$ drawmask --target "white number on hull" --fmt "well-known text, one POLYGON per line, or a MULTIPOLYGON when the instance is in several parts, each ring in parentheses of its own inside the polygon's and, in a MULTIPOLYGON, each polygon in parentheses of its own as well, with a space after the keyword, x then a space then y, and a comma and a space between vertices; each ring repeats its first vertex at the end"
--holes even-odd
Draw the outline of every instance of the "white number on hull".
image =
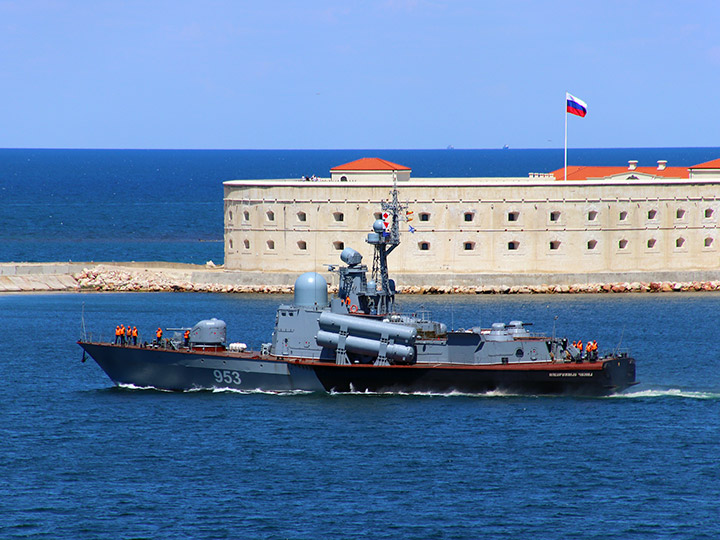
POLYGON ((240 372, 236 371, 224 370, 214 370, 213 373, 216 382, 219 383, 233 384, 240 385, 241 381, 240 372))

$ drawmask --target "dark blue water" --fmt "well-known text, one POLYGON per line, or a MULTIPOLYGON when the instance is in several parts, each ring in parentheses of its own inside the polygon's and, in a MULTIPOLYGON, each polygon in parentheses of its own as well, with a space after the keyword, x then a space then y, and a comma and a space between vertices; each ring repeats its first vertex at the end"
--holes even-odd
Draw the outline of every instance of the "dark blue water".
MULTIPOLYGON (((116 323, 135 324, 147 338, 157 326, 183 326, 214 315, 227 320, 230 338, 258 346, 269 338, 279 297, 239 295, 167 294, 96 294, 0 295, 0 538, 94 539, 99 538, 303 538, 436 538, 713 539, 720 536, 717 513, 720 494, 720 353, 714 343, 720 293, 657 295, 509 297, 415 297, 403 302, 408 310, 427 309, 454 328, 518 319, 535 322, 534 328, 572 338, 597 339, 601 350, 629 350, 637 359, 640 384, 623 396, 595 399, 506 396, 408 396, 199 393, 178 394, 146 390, 115 389, 95 364, 80 362, 81 311, 85 310, 86 332, 108 339, 116 323)), ((0 261, 161 260, 187 262, 222 261, 222 181, 239 178, 278 178, 327 173, 333 166, 365 156, 377 156, 412 167, 414 176, 519 176, 562 167, 562 150, 510 150, 433 151, 186 151, 0 150, 0 261)), ((687 166, 719 157, 720 149, 669 149, 570 150, 570 162, 612 166, 637 158, 644 165, 666 158, 670 164, 687 166)))
MULTIPOLYGON (((539 150, 327 150, 308 151, 266 150, 229 151, 145 150, 28 150, 0 149, 0 261, 130 261, 156 260, 204 264, 208 259, 220 264, 223 260, 223 181, 235 179, 273 178, 299 178, 304 175, 328 176, 330 168, 363 157, 379 157, 411 167, 416 177, 525 176, 530 172, 548 172, 563 166, 563 149, 539 150)), ((570 149, 569 162, 591 165, 623 165, 630 159, 638 159, 641 165, 654 165, 658 159, 667 159, 669 165, 688 166, 720 157, 720 148, 671 148, 667 149, 570 149)))
POLYGON ((220 316, 228 322, 229 338, 257 345, 270 338, 277 295, 124 294, 0 295, 0 538, 94 539, 99 538, 303 538, 489 539, 494 538, 653 539, 714 539, 720 535, 717 509, 720 496, 720 351, 712 344, 720 295, 712 293, 659 295, 510 297, 415 297, 401 301, 406 310, 427 309, 456 328, 519 318, 572 339, 597 337, 601 350, 628 349, 637 357, 640 385, 620 397, 600 398, 493 396, 409 396, 211 393, 171 393, 148 390, 115 389, 94 362, 81 363, 81 350, 73 341, 80 336, 83 305, 87 332, 108 337, 117 323, 135 323, 146 337, 158 326, 188 325, 201 318, 220 316))

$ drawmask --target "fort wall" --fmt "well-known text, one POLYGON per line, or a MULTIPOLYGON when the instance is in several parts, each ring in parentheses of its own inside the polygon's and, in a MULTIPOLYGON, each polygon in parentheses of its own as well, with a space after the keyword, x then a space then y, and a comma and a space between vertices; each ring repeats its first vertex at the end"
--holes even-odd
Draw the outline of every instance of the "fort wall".
MULTIPOLYGON (((720 270, 720 252, 718 248, 718 217, 720 213, 720 179, 714 177, 685 179, 555 181, 542 176, 533 178, 413 178, 399 185, 399 200, 407 203, 413 220, 401 226, 402 243, 391 256, 391 272, 418 282, 426 275, 453 275, 457 281, 478 283, 485 276, 535 276, 547 283, 567 280, 555 277, 560 274, 587 276, 593 282, 605 275, 621 276, 632 273, 651 282, 655 273, 666 278, 673 274, 720 270)), ((286 273, 322 271, 327 264, 337 264, 343 247, 350 246, 364 254, 366 265, 373 252, 364 241, 375 219, 380 217, 380 202, 389 198, 392 181, 378 180, 358 182, 271 180, 225 182, 225 268, 232 271, 286 273)))

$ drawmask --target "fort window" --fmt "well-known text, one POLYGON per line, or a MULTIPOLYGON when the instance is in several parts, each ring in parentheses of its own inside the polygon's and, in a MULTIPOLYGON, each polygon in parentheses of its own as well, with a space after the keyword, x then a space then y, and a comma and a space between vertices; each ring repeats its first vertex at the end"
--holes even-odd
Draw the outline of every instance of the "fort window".
POLYGON ((708 237, 704 239, 704 246, 707 247, 711 247, 713 244, 714 240, 712 237, 708 237))
POLYGON ((509 242, 508 243, 508 250, 518 250, 519 248, 519 242, 517 241, 511 241, 509 242))
POLYGON ((555 222, 559 221, 561 214, 562 213, 558 211, 554 211, 550 213, 550 220, 551 222, 555 222))
POLYGON ((244 248, 246 249, 250 249, 250 244, 249 240, 245 239, 243 242, 244 248))
POLYGON ((306 222, 307 216, 305 212, 301 211, 300 210, 297 214, 297 218, 299 222, 306 222))
POLYGON ((510 222, 514 222, 518 221, 519 217, 519 212, 515 211, 511 212, 509 212, 507 216, 507 220, 510 222))
POLYGON ((248 211, 244 211, 243 214, 243 219, 244 221, 248 221, 250 220, 250 216, 248 211))
POLYGON ((685 210, 683 209, 677 209, 676 212, 676 218, 679 219, 683 219, 685 215, 685 210))
POLYGON ((339 250, 343 250, 344 248, 344 242, 340 241, 334 241, 333 244, 334 249, 339 250))
POLYGON ((595 240, 589 240, 587 243, 587 249, 589 250, 593 250, 595 249, 597 245, 597 241, 595 240))
POLYGON ((343 222, 344 220, 344 214, 341 212, 337 212, 333 213, 334 220, 337 222, 343 222))
POLYGON ((706 208, 704 214, 705 218, 710 218, 712 217, 714 212, 713 209, 709 208, 706 208))
POLYGON ((301 240, 297 242, 298 249, 303 251, 307 249, 307 243, 304 241, 301 240))
POLYGON ((475 249, 475 243, 470 241, 466 241, 468 242, 464 242, 463 247, 464 250, 467 251, 471 251, 475 249))
POLYGON ((271 210, 270 210, 266 212, 266 214, 268 221, 274 221, 275 219, 275 215, 273 211, 271 210))
POLYGON ((465 222, 469 222, 473 221, 474 217, 474 213, 472 212, 465 212, 464 215, 464 220, 465 222))
POLYGON ((620 249, 626 249, 626 248, 628 244, 628 240, 624 239, 621 239, 618 243, 619 250, 620 249))
POLYGON ((420 213, 419 216, 420 221, 424 222, 428 222, 430 218, 430 213, 422 212, 424 213, 420 213))
POLYGON ((655 247, 656 243, 656 239, 652 238, 647 240, 647 247, 651 249, 655 247))
POLYGON ((593 210, 588 212, 588 221, 594 221, 596 218, 598 214, 598 212, 593 210))
POLYGON ((268 250, 274 250, 275 248, 275 243, 273 240, 269 240, 266 242, 268 250))
POLYGON ((550 248, 550 250, 558 250, 561 244, 561 242, 559 241, 551 241, 549 246, 550 248))
POLYGON ((654 210, 649 210, 647 215, 648 217, 648 219, 652 220, 656 218, 657 214, 657 211, 653 209, 654 210))
POLYGON ((419 242, 418 245, 419 250, 424 251, 429 251, 430 247, 430 246, 429 242, 419 242))
POLYGON ((627 211, 621 211, 619 214, 619 219, 620 221, 624 221, 626 220, 628 215, 627 211))
POLYGON ((683 246, 685 242, 685 239, 681 237, 680 237, 676 239, 676 247, 679 248, 683 246))

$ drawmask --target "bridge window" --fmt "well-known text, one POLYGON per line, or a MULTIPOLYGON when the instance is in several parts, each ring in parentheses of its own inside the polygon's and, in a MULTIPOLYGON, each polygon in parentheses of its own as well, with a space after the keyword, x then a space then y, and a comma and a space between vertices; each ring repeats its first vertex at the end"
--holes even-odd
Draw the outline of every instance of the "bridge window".
POLYGON ((303 211, 299 211, 297 214, 297 218, 299 222, 306 222, 307 218, 307 216, 305 212, 303 211))
POLYGON ((648 217, 648 219, 652 220, 656 218, 657 214, 657 211, 653 209, 651 210, 649 210, 647 215, 648 217))
POLYGON ((707 247, 711 247, 713 244, 714 240, 712 237, 708 237, 704 239, 704 246, 707 247))
POLYGON ((275 219, 275 215, 273 211, 272 210, 268 210, 266 213, 267 219, 269 221, 274 221, 275 219))
POLYGON ((333 213, 334 220, 337 222, 343 222, 344 220, 344 214, 341 212, 337 212, 333 213))
POLYGON ((519 217, 519 212, 515 211, 511 212, 509 212, 507 216, 507 220, 510 222, 514 222, 518 221, 519 217))
POLYGON ((430 218, 430 213, 424 212, 419 214, 419 220, 422 222, 428 222, 430 218))
POLYGON ((246 238, 243 242, 244 248, 246 249, 250 249, 250 241, 247 239, 246 238))
POLYGON ((418 245, 419 250, 422 251, 429 251, 430 247, 430 243, 428 242, 419 242, 418 245))
POLYGON ((598 214, 598 212, 594 210, 588 212, 588 221, 594 221, 596 218, 598 214))
POLYGON ((344 242, 340 241, 336 241, 332 243, 335 250, 343 250, 344 248, 344 242))
POLYGON ((619 219, 620 221, 624 221, 626 220, 628 215, 627 211, 621 211, 619 214, 619 219))
POLYGON ((270 250, 274 250, 275 248, 275 242, 272 240, 267 240, 266 245, 267 243, 267 248, 270 250))
POLYGON ((589 240, 587 243, 587 249, 589 250, 593 250, 595 249, 597 245, 597 241, 593 239, 594 240, 589 240))
POLYGON ((303 251, 307 249, 307 243, 304 241, 301 240, 297 242, 298 249, 303 251))
POLYGON ((464 215, 464 221, 466 222, 470 222, 474 220, 474 213, 472 212, 465 212, 464 215))
POLYGON ((550 221, 552 222, 556 222, 560 220, 561 212, 559 211, 552 211, 550 214, 550 221))
POLYGON ((714 212, 713 209, 709 208, 707 208, 706 210, 705 208, 704 214, 705 218, 710 218, 712 217, 714 212))
POLYGON ((248 211, 247 210, 243 212, 243 219, 244 221, 248 221, 250 220, 250 216, 248 211))
POLYGON ((551 241, 549 246, 550 248, 550 250, 558 250, 561 244, 561 242, 556 240, 555 241, 551 241))
POLYGON ((626 248, 628 244, 628 240, 624 239, 621 239, 618 243, 619 250, 620 249, 626 249, 626 248))
POLYGON ((475 243, 470 241, 466 241, 468 242, 464 242, 463 247, 464 250, 467 251, 471 251, 475 249, 475 243))
POLYGON ((679 248, 683 246, 685 242, 685 239, 681 237, 680 237, 676 239, 676 247, 679 248))
POLYGON ((679 219, 683 219, 685 215, 685 210, 680 208, 676 210, 676 218, 679 219))
POLYGON ((656 239, 652 238, 647 240, 647 247, 651 249, 655 247, 656 243, 656 239))
POLYGON ((508 243, 508 250, 518 250, 519 248, 519 242, 517 241, 511 241, 509 242, 508 243))

